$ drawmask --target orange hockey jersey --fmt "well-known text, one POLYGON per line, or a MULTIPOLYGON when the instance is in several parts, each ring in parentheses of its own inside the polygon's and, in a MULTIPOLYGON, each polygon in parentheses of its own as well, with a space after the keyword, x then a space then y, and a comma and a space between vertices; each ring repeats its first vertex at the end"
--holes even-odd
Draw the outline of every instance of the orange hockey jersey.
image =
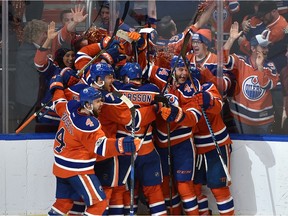
MULTIPOLYGON (((166 98, 168 98, 169 103, 172 105, 181 107, 185 116, 184 120, 179 123, 171 122, 170 125, 170 131, 171 145, 175 145, 184 141, 188 139, 192 136, 192 127, 196 125, 199 120, 201 116, 201 108, 192 102, 191 98, 195 92, 195 89, 191 86, 193 86, 189 80, 187 82, 178 87, 171 84, 168 84, 167 88, 164 94, 166 98)), ((171 71, 170 70, 156 66, 152 66, 149 70, 146 75, 151 83, 155 83, 159 87, 162 92, 165 87, 171 71)), ((158 146, 163 147, 167 147, 167 122, 159 115, 156 120, 157 129, 156 127, 157 136, 155 136, 155 140, 158 146)), ((194 85, 197 85, 197 89, 201 88, 198 80, 194 80, 194 85)))
POLYGON ((94 174, 94 164, 98 155, 105 157, 111 157, 116 155, 120 155, 115 146, 116 139, 112 138, 107 138, 101 127, 101 125, 97 118, 79 113, 80 102, 74 100, 67 102, 63 90, 56 90, 53 97, 57 114, 61 117, 60 125, 56 134, 54 144, 54 155, 55 161, 53 167, 53 174, 58 177, 65 178, 81 174, 94 174))
POLYGON ((265 62, 263 66, 264 66, 264 70, 262 72, 258 70, 252 64, 249 56, 244 57, 233 54, 229 56, 226 66, 229 69, 236 69, 232 71, 235 75, 235 78, 237 82, 234 93, 233 98, 231 102, 232 106, 230 107, 235 119, 249 125, 261 125, 273 122, 274 120, 274 112, 273 108, 271 90, 276 86, 279 79, 279 76, 273 63, 271 62, 265 62))

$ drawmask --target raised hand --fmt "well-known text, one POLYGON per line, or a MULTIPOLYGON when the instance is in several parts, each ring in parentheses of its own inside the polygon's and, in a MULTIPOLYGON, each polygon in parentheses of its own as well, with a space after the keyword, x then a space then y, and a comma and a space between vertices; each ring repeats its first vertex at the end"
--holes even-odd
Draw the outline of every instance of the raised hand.
POLYGON ((239 33, 239 23, 237 22, 233 22, 235 23, 232 23, 230 30, 230 38, 234 40, 234 41, 241 35, 243 31, 240 31, 239 33))
POLYGON ((257 69, 261 71, 263 70, 263 65, 265 58, 264 54, 263 53, 262 48, 259 46, 258 46, 256 51, 257 53, 256 61, 257 69))
POLYGON ((230 34, 228 39, 224 45, 223 48, 223 50, 230 50, 230 49, 232 46, 234 42, 243 32, 241 30, 239 33, 239 26, 238 22, 234 22, 231 26, 230 30, 230 34))
POLYGON ((73 15, 73 20, 76 24, 79 23, 83 22, 86 18, 87 18, 88 14, 83 15, 85 7, 83 5, 81 8, 81 5, 75 5, 75 9, 73 10, 72 8, 71 11, 73 15))
POLYGON ((51 21, 49 25, 48 23, 47 39, 52 40, 58 35, 58 32, 56 31, 55 22, 53 21, 51 21))

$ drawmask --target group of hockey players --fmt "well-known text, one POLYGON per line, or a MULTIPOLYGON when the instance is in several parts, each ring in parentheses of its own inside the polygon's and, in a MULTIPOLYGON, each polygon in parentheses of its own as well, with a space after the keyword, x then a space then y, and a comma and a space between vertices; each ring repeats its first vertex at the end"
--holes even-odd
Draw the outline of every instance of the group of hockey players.
MULTIPOLYGON (((234 54, 229 56, 229 51, 233 43, 240 35, 238 23, 232 23, 229 37, 223 48, 224 59, 226 63, 221 77, 217 76, 217 55, 210 51, 213 42, 211 30, 204 27, 215 8, 215 2, 207 2, 199 7, 194 23, 185 29, 182 33, 178 33, 174 22, 168 15, 159 21, 150 17, 145 33, 130 29, 121 19, 115 27, 115 34, 108 36, 107 31, 94 27, 85 32, 85 36, 74 36, 76 51, 64 48, 59 48, 52 59, 48 55, 53 41, 65 40, 67 33, 67 27, 62 28, 60 33, 56 31, 54 21, 49 24, 46 42, 36 51, 35 64, 43 76, 46 88, 43 88, 43 105, 53 102, 52 109, 41 109, 39 121, 57 128, 54 144, 54 152, 55 160, 52 173, 56 176, 56 200, 48 214, 53 215, 69 214, 74 215, 84 214, 89 215, 121 215, 136 214, 139 197, 142 195, 151 215, 209 215, 208 199, 202 192, 202 186, 206 184, 214 196, 220 215, 234 215, 233 199, 229 189, 231 183, 230 168, 231 140, 222 117, 222 109, 236 73, 230 72, 237 69, 242 76, 248 67, 244 60, 234 54)), ((262 89, 270 89, 278 80, 273 64, 264 64, 265 48, 269 45, 265 36, 251 38, 252 53, 249 64, 256 65, 253 72, 258 78, 251 78, 250 83, 259 82, 262 89)), ((73 11, 74 20, 70 27, 85 20, 88 15, 83 15, 83 9, 78 8, 73 11)), ((248 97, 256 97, 252 93, 252 89, 247 89, 248 97)), ((272 122, 268 115, 264 123, 272 122)), ((258 123, 264 117, 259 115, 258 123)), ((266 94, 259 90, 259 94, 266 94)), ((235 116, 239 114, 236 109, 235 116)))

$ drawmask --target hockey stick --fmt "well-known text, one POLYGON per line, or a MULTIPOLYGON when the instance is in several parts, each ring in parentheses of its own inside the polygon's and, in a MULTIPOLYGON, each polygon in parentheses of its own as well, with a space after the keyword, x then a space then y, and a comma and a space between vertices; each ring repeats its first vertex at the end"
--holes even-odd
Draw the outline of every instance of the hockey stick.
POLYGON ((51 98, 49 101, 42 105, 39 109, 40 110, 38 110, 31 115, 19 128, 15 130, 16 134, 20 133, 32 120, 36 118, 39 113, 53 100, 51 98))
MULTIPOLYGON (((224 162, 221 150, 217 141, 214 133, 210 122, 206 112, 204 108, 202 107, 201 106, 202 113, 209 131, 211 135, 213 141, 215 145, 216 150, 223 168, 229 185, 231 182, 231 177, 229 173, 228 169, 225 163, 224 162)), ((191 76, 190 72, 190 68, 187 62, 186 61, 186 50, 184 50, 184 51, 180 53, 184 62, 185 65, 188 71, 188 76, 193 87, 196 92, 196 94, 200 92, 198 88, 195 85, 191 76)))
POLYGON ((37 100, 27 113, 18 126, 15 130, 16 131, 20 128, 27 119, 30 114, 36 106, 38 104, 38 100, 37 100))
MULTIPOLYGON (((130 165, 122 182, 124 184, 128 183, 127 182, 127 180, 131 171, 131 167, 130 165)), ((147 135, 148 129, 150 128, 150 124, 149 124, 144 133, 144 135, 142 139, 141 140, 139 150, 143 144, 144 141, 147 135)), ((134 156, 134 159, 135 161, 138 155, 137 151, 134 156)))
MULTIPOLYGON (((130 176, 130 215, 134 215, 134 200, 135 188, 134 190, 135 184, 135 156, 136 154, 134 150, 131 155, 130 176)), ((135 135, 135 112, 136 110, 134 104, 123 94, 115 91, 111 93, 116 96, 122 100, 128 107, 131 113, 132 121, 131 135, 134 139, 135 135)), ((142 140, 141 141, 142 143, 142 140)))

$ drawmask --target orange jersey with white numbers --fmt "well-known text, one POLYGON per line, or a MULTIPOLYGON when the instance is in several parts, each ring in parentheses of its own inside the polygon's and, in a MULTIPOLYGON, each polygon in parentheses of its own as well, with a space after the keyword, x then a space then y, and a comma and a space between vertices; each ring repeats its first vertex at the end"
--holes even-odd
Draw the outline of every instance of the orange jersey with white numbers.
POLYGON ((264 67, 263 71, 260 71, 252 65, 250 57, 246 56, 244 57, 234 54, 229 56, 228 61, 226 67, 232 70, 235 75, 236 82, 237 82, 234 93, 233 98, 231 102, 233 106, 230 107, 232 113, 235 118, 244 123, 250 125, 261 125, 273 122, 274 120, 274 111, 272 101, 271 88, 272 90, 276 86, 279 79, 279 76, 273 63, 271 62, 265 62, 263 66, 264 67))
POLYGON ((112 138, 107 138, 101 127, 101 125, 97 118, 93 116, 83 114, 78 111, 81 106, 79 101, 73 100, 67 102, 63 90, 56 90, 53 97, 57 114, 61 117, 61 119, 58 130, 55 137, 54 146, 54 155, 55 161, 53 167, 53 174, 58 177, 62 178, 66 178, 77 175, 84 174, 94 174, 94 164, 98 155, 105 157, 110 157, 120 155, 115 146, 116 139, 112 138))

